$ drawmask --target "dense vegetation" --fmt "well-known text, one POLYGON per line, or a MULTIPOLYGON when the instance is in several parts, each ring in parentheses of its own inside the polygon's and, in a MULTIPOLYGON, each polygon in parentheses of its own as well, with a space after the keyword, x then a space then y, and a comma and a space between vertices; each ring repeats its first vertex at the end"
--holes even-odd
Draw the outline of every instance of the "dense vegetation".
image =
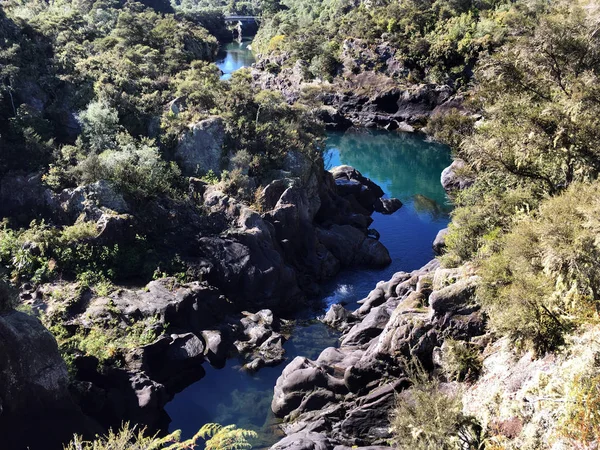
POLYGON ((200 439, 204 440, 204 449, 209 450, 247 450, 252 448, 250 441, 256 437, 256 433, 252 431, 238 428, 234 425, 223 426, 215 423, 206 424, 190 439, 181 442, 181 432, 178 430, 163 437, 149 436, 142 430, 137 429, 127 423, 118 431, 111 430, 107 436, 98 438, 93 441, 85 441, 76 436, 64 450, 176 450, 195 449, 200 439))
MULTIPOLYGON (((65 2, 5 2, 0 11, 0 80, 0 176, 10 171, 24 173, 41 172, 45 185, 56 192, 106 179, 130 204, 144 206, 148 200, 166 197, 179 201, 184 199, 185 178, 174 160, 173 150, 188 125, 212 115, 224 116, 227 124, 227 152, 236 155, 224 176, 229 191, 249 200, 269 169, 278 168, 284 155, 292 149, 318 157, 320 129, 306 111, 288 106, 277 94, 258 93, 244 74, 237 74, 229 84, 219 80, 219 71, 211 62, 216 54, 217 40, 203 28, 182 15, 160 14, 137 3, 65 2), (177 98, 184 103, 174 114, 167 104, 177 98)), ((13 219, 2 225, 0 258, 15 280, 46 281, 58 275, 77 277, 90 272, 117 282, 139 273, 148 281, 162 256, 148 259, 148 251, 156 253, 156 243, 149 244, 142 234, 126 247, 108 247, 95 242, 96 231, 93 223, 80 223, 59 227, 53 222, 17 222, 13 219)), ((197 172, 201 175, 207 171, 200 167, 197 172)))
MULTIPOLYGON (((472 101, 484 118, 474 126, 463 127, 466 132, 456 143, 456 153, 468 162, 476 181, 472 187, 458 194, 448 239, 449 253, 445 257, 446 263, 455 264, 474 259, 481 262, 484 282, 480 290, 481 300, 488 309, 493 327, 508 334, 525 347, 532 346, 541 352, 556 348, 572 325, 594 314, 598 297, 594 216, 597 177, 599 173, 597 85, 600 67, 599 43, 594 15, 578 4, 559 2, 551 7, 539 8, 535 27, 528 33, 513 38, 496 53, 483 59, 476 69, 477 83, 472 92, 472 101)), ((448 123, 455 128, 456 120, 449 119, 448 123)))
MULTIPOLYGON (((286 51, 292 54, 292 64, 297 58, 309 62, 311 75, 326 79, 341 73, 341 64, 347 42, 356 40, 365 43, 372 48, 383 42, 389 44, 402 64, 403 70, 399 81, 415 82, 420 80, 461 85, 470 79, 473 67, 481 53, 491 51, 503 42, 508 35, 527 27, 530 11, 519 2, 496 0, 471 1, 423 0, 360 2, 323 0, 283 1, 286 8, 265 20, 254 43, 256 50, 261 52, 286 51)), ((362 67, 354 67, 354 72, 360 72, 362 67)))

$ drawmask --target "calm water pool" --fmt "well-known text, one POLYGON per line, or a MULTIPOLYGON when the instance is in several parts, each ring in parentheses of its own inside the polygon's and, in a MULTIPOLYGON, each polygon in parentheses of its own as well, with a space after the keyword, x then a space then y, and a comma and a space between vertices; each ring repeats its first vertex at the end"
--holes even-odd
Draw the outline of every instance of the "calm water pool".
MULTIPOLYGON (((402 270, 408 271, 421 267, 433 257, 431 245, 438 231, 447 225, 451 209, 440 183, 440 172, 452 162, 447 147, 426 141, 422 136, 381 131, 352 130, 344 133, 329 132, 325 159, 327 168, 342 164, 352 165, 383 188, 387 196, 399 198, 405 206, 389 217, 375 212, 373 227, 378 230, 393 259, 392 264, 383 270, 349 270, 342 273, 325 287, 322 297, 323 310, 312 314, 321 314, 329 304, 347 302, 352 309, 356 301, 365 297, 378 281, 389 279, 393 273, 402 270)), ((264 369, 253 375, 240 371, 240 361, 230 360, 223 370, 214 370, 206 364, 207 376, 184 390, 166 408, 172 420, 170 430, 181 429, 186 437, 193 435, 204 423, 213 422, 224 424, 234 423, 241 427, 250 428, 260 431, 261 441, 255 448, 268 447, 280 439, 270 407, 274 384, 286 364, 264 369)), ((316 358, 322 349, 337 344, 337 333, 319 323, 304 320, 294 331, 291 338, 285 345, 288 361, 298 355, 316 358)))
POLYGON ((248 48, 251 42, 251 39, 243 39, 242 42, 232 42, 227 44, 222 47, 217 57, 216 64, 223 73, 221 79, 226 80, 230 78, 233 72, 244 67, 248 67, 254 63, 255 59, 253 53, 248 48))

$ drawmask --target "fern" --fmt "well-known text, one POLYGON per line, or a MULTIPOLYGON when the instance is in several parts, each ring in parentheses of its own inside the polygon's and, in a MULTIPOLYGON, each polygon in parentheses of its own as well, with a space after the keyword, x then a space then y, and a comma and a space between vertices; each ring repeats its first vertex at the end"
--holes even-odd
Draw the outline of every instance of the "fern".
POLYGON ((252 445, 247 440, 252 439, 257 437, 257 433, 253 431, 244 429, 239 429, 234 425, 223 426, 215 423, 210 423, 204 425, 199 431, 193 439, 200 437, 206 441, 205 446, 206 450, 244 450, 251 449, 252 445))
POLYGON ((131 427, 128 422, 117 432, 110 430, 106 437, 98 437, 93 441, 84 441, 77 435, 64 450, 192 450, 196 448, 197 441, 201 438, 206 441, 205 450, 250 450, 252 446, 247 439, 256 438, 257 434, 252 430, 239 429, 234 425, 223 426, 215 423, 210 423, 203 426, 191 439, 180 442, 182 431, 178 430, 160 439, 157 435, 149 436, 145 434, 145 429, 139 429, 135 426, 131 427))

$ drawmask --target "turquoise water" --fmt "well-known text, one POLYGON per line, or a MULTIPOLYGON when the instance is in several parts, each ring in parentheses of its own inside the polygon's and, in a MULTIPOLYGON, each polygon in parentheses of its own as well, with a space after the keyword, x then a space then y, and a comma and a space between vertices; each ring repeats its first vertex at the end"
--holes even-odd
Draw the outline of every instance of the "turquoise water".
POLYGON ((375 130, 358 129, 345 132, 329 132, 325 157, 326 168, 330 168, 342 164, 350 165, 381 186, 387 197, 396 197, 402 201, 403 207, 391 216, 373 212, 374 223, 370 226, 380 233, 382 242, 388 249, 392 258, 392 264, 383 270, 368 270, 354 269, 345 271, 328 287, 330 294, 327 298, 327 303, 346 302, 350 304, 365 297, 378 281, 387 280, 398 271, 410 271, 421 267, 433 258, 432 243, 438 231, 447 226, 451 209, 440 181, 440 174, 452 161, 448 147, 435 143, 429 142, 421 135, 375 130))
MULTIPOLYGON (((329 133, 325 161, 328 168, 342 164, 352 165, 383 188, 387 196, 399 198, 405 206, 389 217, 375 212, 373 227, 380 232, 382 241, 389 250, 394 262, 384 270, 370 270, 356 269, 344 271, 324 288, 321 311, 311 312, 313 317, 323 313, 330 304, 344 302, 351 308, 356 306, 355 302, 365 297, 378 281, 389 279, 393 273, 402 270, 408 271, 421 267, 433 257, 431 245, 438 231, 446 226, 449 220, 450 207, 440 183, 440 172, 452 162, 447 147, 426 141, 422 136, 382 131, 359 130, 355 131, 329 133)), ((184 390, 166 408, 172 420, 170 430, 182 429, 185 436, 191 436, 206 422, 217 422, 255 429, 260 432, 261 442, 255 448, 267 447, 278 441, 280 437, 270 406, 274 385, 285 365, 263 369, 253 375, 240 371, 240 361, 230 360, 223 370, 214 370, 206 364, 207 376, 184 390)), ((298 355, 316 358, 322 349, 337 344, 337 333, 314 321, 303 321, 292 333, 292 337, 285 345, 288 361, 298 355)))
POLYGON ((243 39, 242 42, 232 42, 223 46, 217 56, 216 64, 223 73, 221 79, 226 80, 230 78, 232 73, 240 68, 247 67, 254 63, 255 59, 253 53, 248 48, 251 42, 251 39, 243 39))

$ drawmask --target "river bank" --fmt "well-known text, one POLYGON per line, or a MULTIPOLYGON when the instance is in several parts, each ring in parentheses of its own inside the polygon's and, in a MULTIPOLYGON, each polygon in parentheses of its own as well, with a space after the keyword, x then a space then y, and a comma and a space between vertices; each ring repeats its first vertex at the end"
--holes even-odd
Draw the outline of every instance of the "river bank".
POLYGON ((165 407, 172 419, 170 429, 182 429, 185 436, 192 436, 202 422, 232 423, 262 432, 262 446, 273 445, 281 436, 272 413, 270 401, 276 380, 287 363, 297 356, 316 358, 324 348, 337 345, 338 332, 320 323, 313 323, 309 320, 323 315, 328 307, 335 303, 345 303, 349 309, 367 295, 378 281, 386 279, 399 270, 415 270, 434 256, 431 245, 438 231, 446 226, 450 209, 439 181, 439 174, 451 161, 446 147, 428 142, 419 136, 378 131, 356 130, 343 133, 329 133, 325 158, 329 168, 343 164, 351 164, 363 168, 372 180, 383 187, 386 196, 400 198, 404 206, 392 215, 374 214, 372 227, 381 234, 381 240, 390 252, 392 263, 384 269, 346 269, 324 287, 322 296, 314 300, 318 308, 304 312, 284 346, 286 362, 274 368, 265 368, 254 374, 241 371, 242 363, 234 358, 221 370, 207 368, 207 375, 201 380, 180 393, 165 407))

